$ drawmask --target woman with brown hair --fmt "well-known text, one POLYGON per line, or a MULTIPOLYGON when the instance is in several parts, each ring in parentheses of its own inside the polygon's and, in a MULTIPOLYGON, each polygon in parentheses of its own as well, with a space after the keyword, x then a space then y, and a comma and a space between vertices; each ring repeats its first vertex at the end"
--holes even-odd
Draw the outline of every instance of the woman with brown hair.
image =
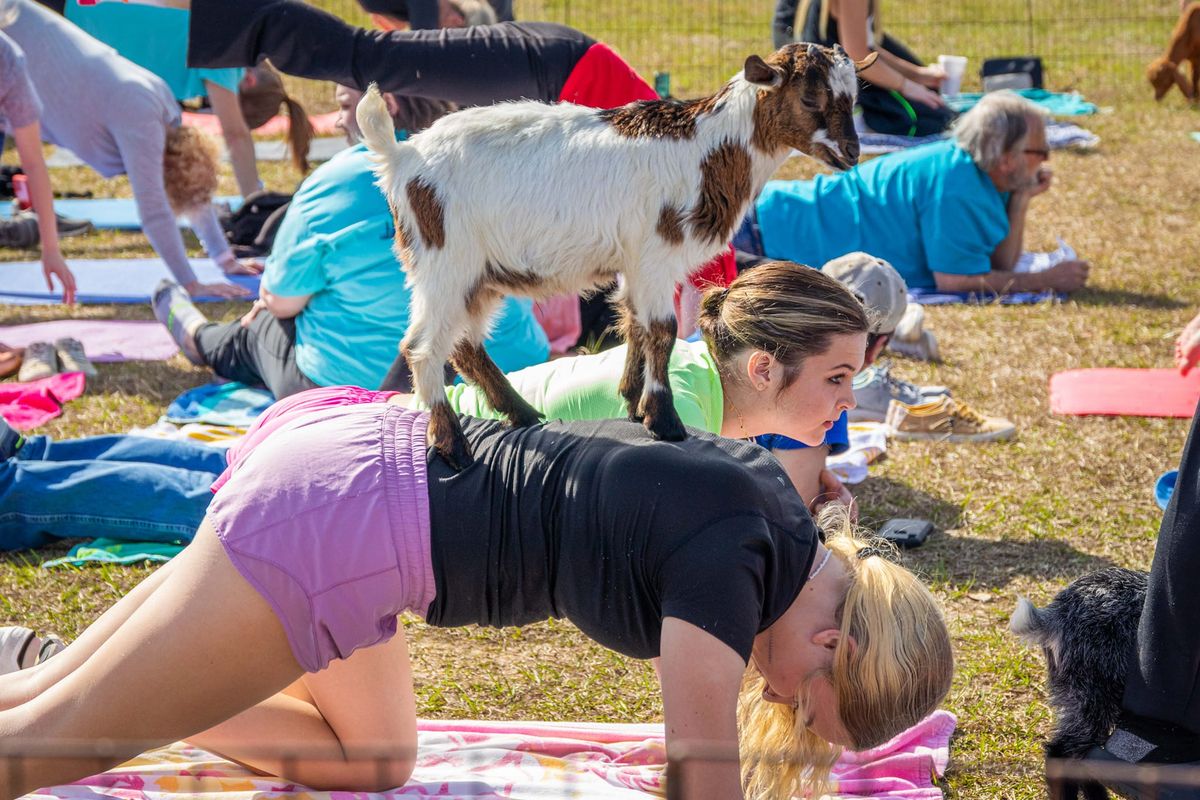
POLYGON ((264 61, 248 69, 241 81, 238 95, 241 112, 247 126, 251 130, 259 128, 276 115, 282 106, 286 110, 289 121, 287 138, 292 162, 296 170, 302 174, 307 173, 309 168, 307 157, 309 147, 314 136, 314 129, 303 106, 288 94, 280 75, 268 62, 264 61))

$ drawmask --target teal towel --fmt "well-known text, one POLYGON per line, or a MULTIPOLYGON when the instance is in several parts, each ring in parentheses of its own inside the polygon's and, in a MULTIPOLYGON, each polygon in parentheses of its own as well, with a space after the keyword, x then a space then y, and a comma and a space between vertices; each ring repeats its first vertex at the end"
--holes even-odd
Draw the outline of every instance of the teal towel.
MULTIPOLYGON (((1057 93, 1042 89, 1025 89, 1016 91, 1017 94, 1038 105, 1055 116, 1074 116, 1095 114, 1098 110, 1095 104, 1087 101, 1078 93, 1057 93)), ((962 113, 973 107, 983 95, 982 93, 964 93, 947 98, 947 104, 955 111, 962 113)))
POLYGON ((41 566, 47 568, 66 565, 79 566, 89 563, 105 563, 128 564, 146 562, 166 562, 183 551, 184 544, 149 542, 132 542, 100 538, 88 542, 82 543, 72 548, 66 556, 44 562, 41 566))
POLYGON ((167 409, 166 418, 168 422, 179 424, 194 422, 214 425, 246 428, 274 402, 274 397, 267 390, 253 388, 237 382, 209 383, 187 391, 174 400, 167 409))

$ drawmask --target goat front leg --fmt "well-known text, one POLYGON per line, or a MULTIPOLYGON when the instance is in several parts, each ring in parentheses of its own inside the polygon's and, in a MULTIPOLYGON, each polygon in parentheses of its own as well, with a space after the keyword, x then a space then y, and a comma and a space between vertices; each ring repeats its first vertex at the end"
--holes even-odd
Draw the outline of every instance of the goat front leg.
POLYGON ((481 343, 464 340, 459 342, 451 358, 454 365, 463 377, 480 387, 493 409, 503 415, 510 424, 519 427, 534 425, 541 421, 543 415, 530 405, 512 386, 504 374, 493 361, 481 343))
POLYGON ((637 320, 635 312, 627 299, 621 296, 616 302, 619 314, 619 327, 626 346, 627 354, 618 389, 625 401, 630 420, 643 422, 640 412, 640 401, 643 393, 645 373, 644 342, 647 333, 637 320))
POLYGON ((677 321, 672 313, 668 318, 651 320, 647 326, 647 332, 642 341, 645 365, 645 380, 639 410, 646 428, 658 439, 669 441, 681 441, 688 435, 675 408, 669 378, 669 361, 675 341, 677 321))

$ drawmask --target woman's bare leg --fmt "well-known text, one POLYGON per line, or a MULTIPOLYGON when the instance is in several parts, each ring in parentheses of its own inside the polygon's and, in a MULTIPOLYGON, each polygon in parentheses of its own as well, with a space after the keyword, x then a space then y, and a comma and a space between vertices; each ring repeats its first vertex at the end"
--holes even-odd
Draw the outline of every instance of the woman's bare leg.
POLYGON ((149 743, 169 743, 217 725, 288 686, 301 675, 280 622, 268 603, 235 569, 206 521, 190 546, 177 559, 171 574, 154 591, 154 603, 142 603, 82 664, 27 703, 0 712, 0 742, 10 751, 24 742, 39 742, 49 746, 108 739, 111 753, 103 758, 72 756, 57 758, 47 755, 0 762, 0 797, 15 797, 42 786, 78 779, 126 761, 149 743))
POLYGON ((68 647, 50 660, 30 668, 0 676, 0 711, 15 707, 32 699, 73 671, 101 646, 166 579, 176 562, 172 561, 159 568, 136 586, 96 620, 68 647))
POLYGON ((349 789, 380 791, 403 785, 412 773, 417 741, 415 700, 410 661, 404 633, 402 629, 386 643, 354 652, 348 659, 333 662, 323 671, 304 675, 294 686, 202 733, 189 737, 190 742, 257 770, 319 789, 349 789), (322 748, 336 756, 329 759, 288 760, 278 757, 262 757, 258 752, 265 741, 299 752, 322 748), (353 758, 358 755, 387 753, 389 758, 353 758))

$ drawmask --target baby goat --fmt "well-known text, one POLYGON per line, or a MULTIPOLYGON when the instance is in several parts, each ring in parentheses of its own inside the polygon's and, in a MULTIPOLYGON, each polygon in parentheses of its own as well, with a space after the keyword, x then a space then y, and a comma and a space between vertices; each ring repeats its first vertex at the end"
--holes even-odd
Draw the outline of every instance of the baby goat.
MULTIPOLYGON (((1133 646, 1147 590, 1147 574, 1118 568, 1107 568, 1077 579, 1059 593, 1045 609, 1039 610, 1022 596, 1010 621, 1010 629, 1023 639, 1042 647, 1047 663, 1049 699, 1057 717, 1054 733, 1045 747, 1046 758, 1081 758, 1095 745, 1103 744, 1116 726, 1124 690, 1128 658, 1133 646)), ((1063 785, 1062 800, 1074 800, 1081 790, 1086 800, 1105 800, 1109 793, 1097 783, 1063 785)))
POLYGON ((372 87, 356 111, 363 138, 377 162, 376 173, 396 219, 396 249, 412 291, 411 324, 401 346, 418 396, 431 410, 430 435, 441 456, 461 467, 470 457, 443 390, 443 366, 448 358, 464 377, 480 386, 492 406, 515 425, 535 424, 540 415, 513 390, 481 345, 496 306, 507 293, 539 298, 584 291, 624 276, 619 301, 628 353, 620 390, 632 418, 641 418, 655 437, 677 441, 686 435, 673 405, 667 369, 676 329, 673 306, 674 286, 724 249, 752 200, 794 148, 842 170, 858 162, 859 146, 852 119, 858 71, 870 65, 872 56, 857 65, 840 49, 792 43, 765 59, 750 55, 742 71, 714 95, 696 101, 643 101, 604 111, 575 105, 520 102, 468 109, 448 116, 406 142, 397 142, 382 99, 372 87))
POLYGON ((1172 33, 1166 54, 1154 60, 1147 68, 1147 76, 1155 91, 1155 101, 1160 100, 1172 86, 1177 86, 1189 101, 1197 102, 1200 85, 1200 2, 1192 2, 1183 11, 1172 33), (1191 63, 1191 81, 1190 86, 1181 70, 1182 64, 1185 59, 1191 63))

